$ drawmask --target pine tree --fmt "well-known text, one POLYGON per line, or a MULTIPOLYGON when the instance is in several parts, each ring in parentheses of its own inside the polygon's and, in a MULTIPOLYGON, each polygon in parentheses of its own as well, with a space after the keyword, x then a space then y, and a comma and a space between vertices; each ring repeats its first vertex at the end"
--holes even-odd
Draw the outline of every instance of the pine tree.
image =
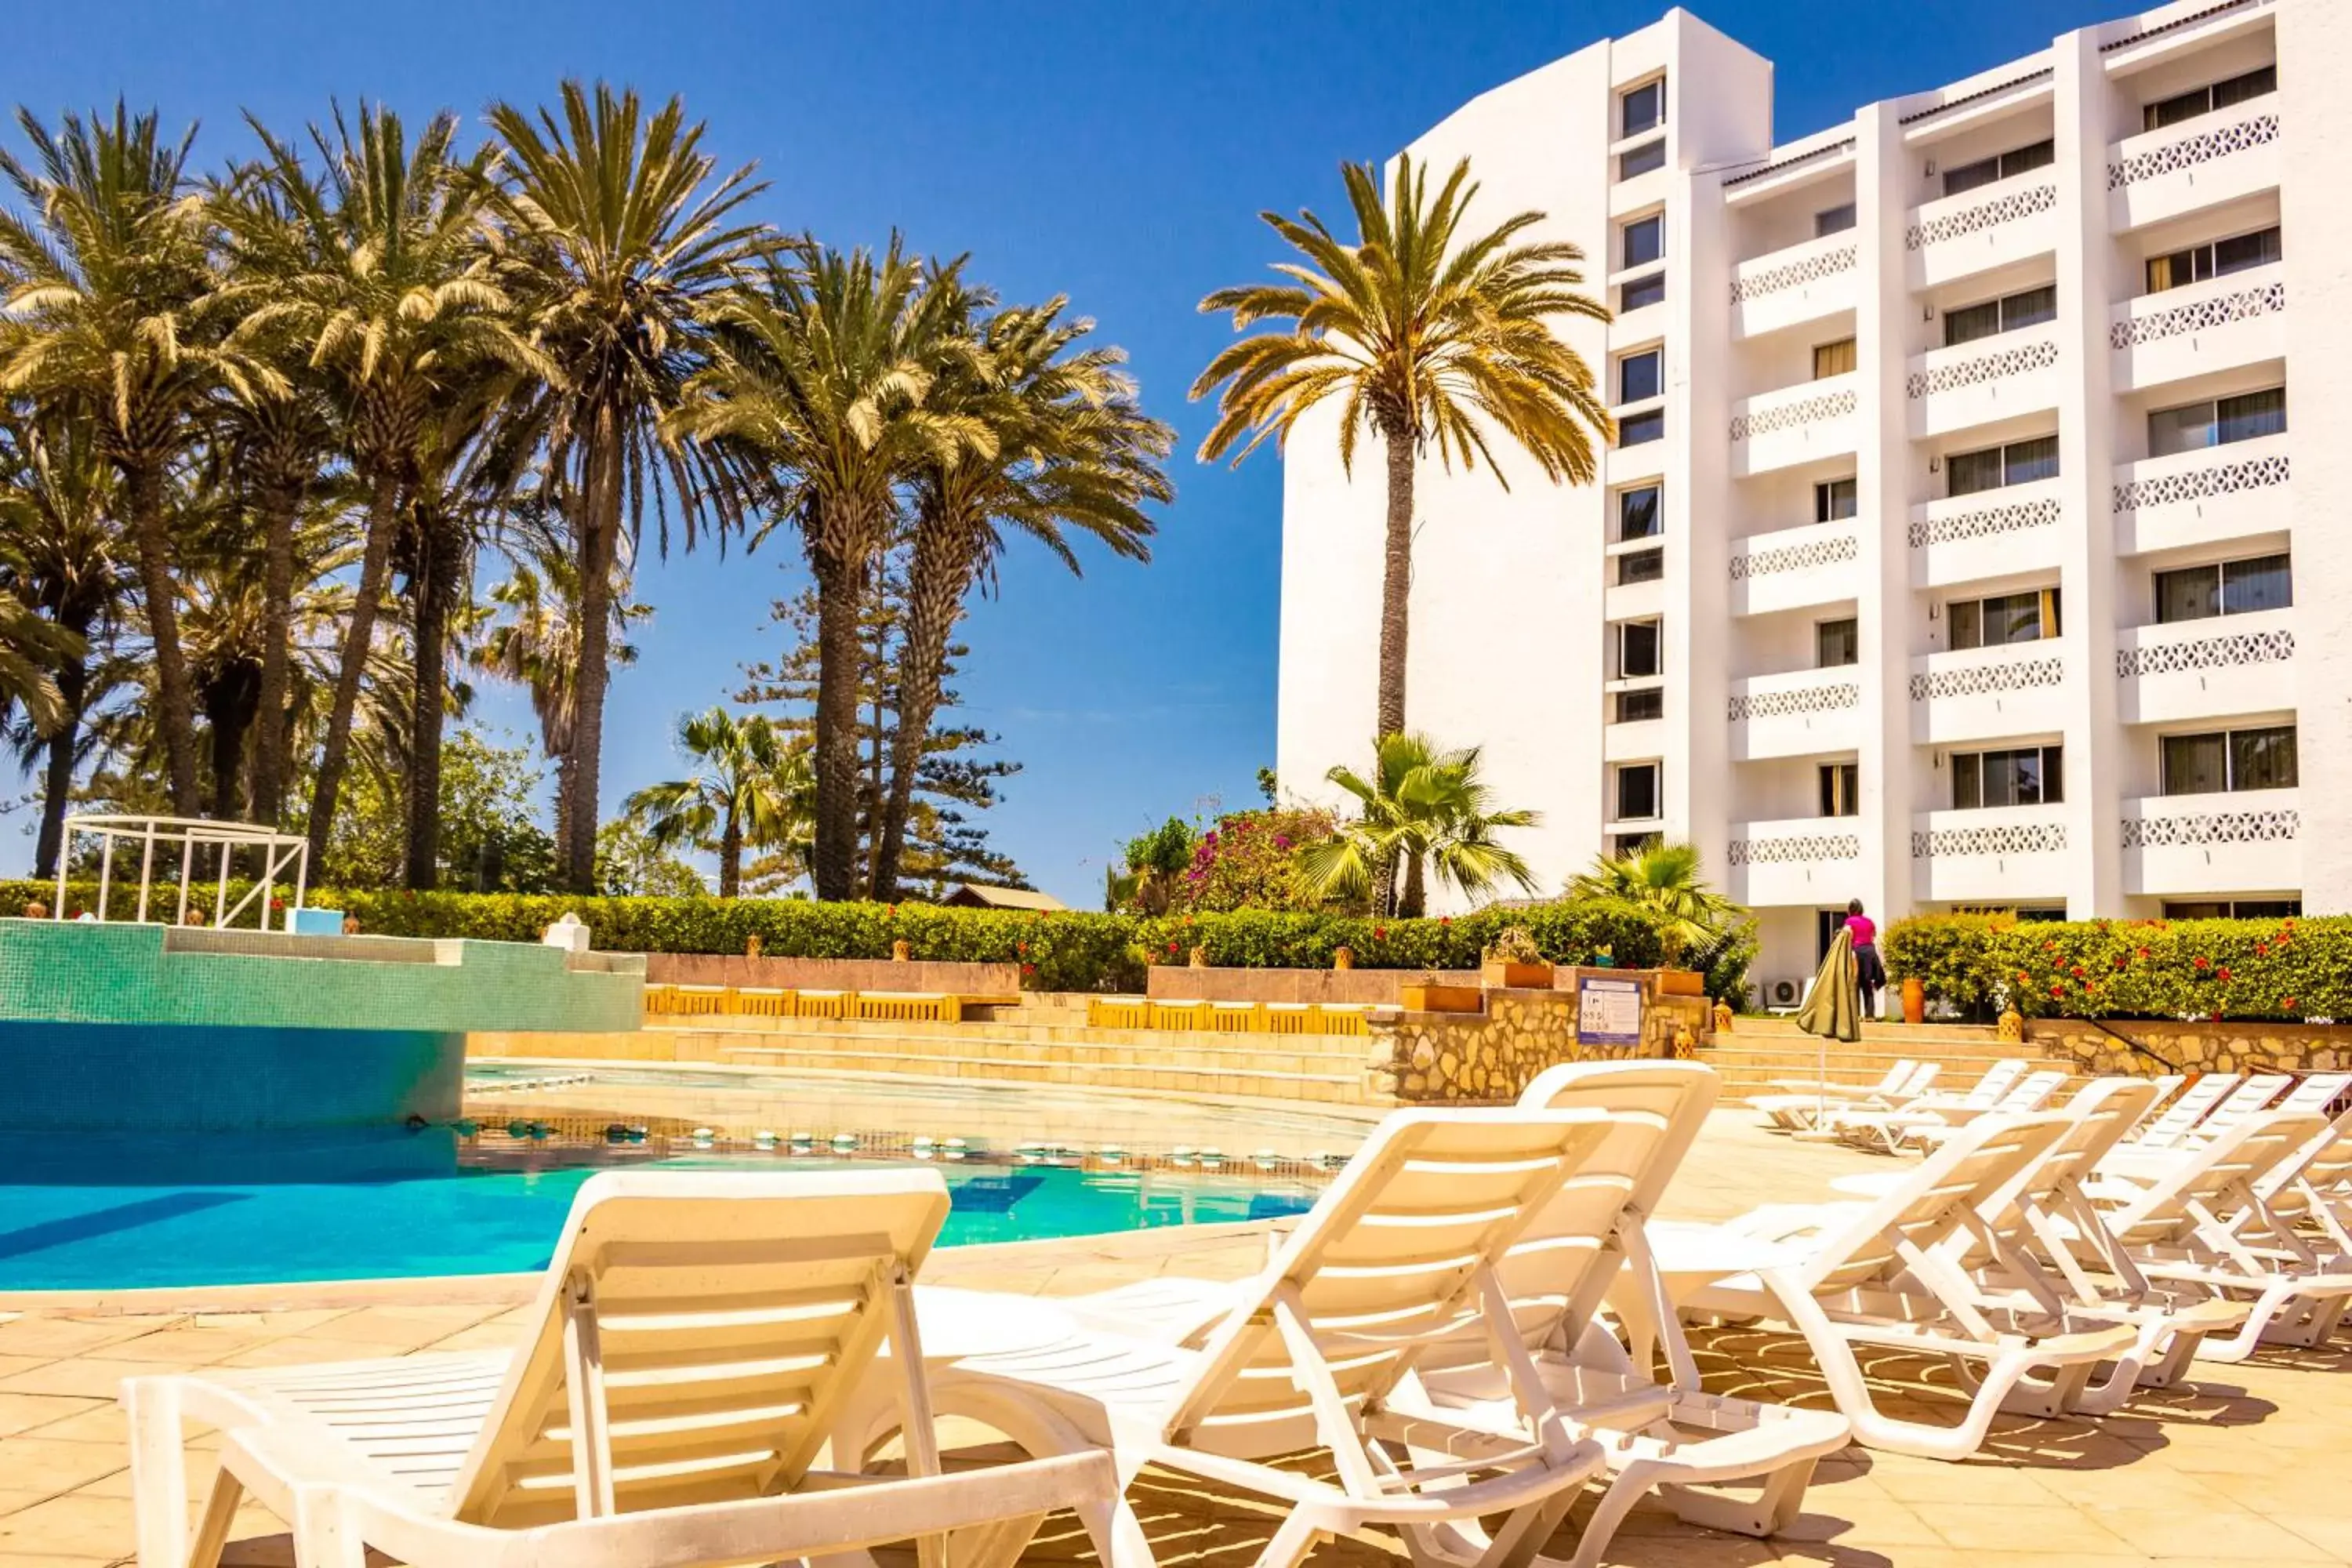
MULTIPOLYGON (((958 703, 958 693, 948 688, 924 742, 897 889, 876 889, 877 896, 940 898, 952 885, 968 882, 1019 888, 1029 885, 1012 858, 991 847, 978 815, 999 803, 998 782, 1021 771, 1019 763, 987 754, 1000 739, 982 727, 941 722, 958 703)), ((870 888, 880 810, 887 786, 887 768, 897 732, 895 670, 905 614, 904 552, 896 552, 877 571, 859 617, 857 865, 861 884, 870 888)), ((772 620, 784 629, 789 650, 780 658, 746 664, 736 702, 777 707, 776 722, 798 748, 812 746, 818 659, 815 591, 809 589, 772 607, 772 620)), ((748 894, 774 892, 808 869, 791 858, 770 856, 746 864, 742 889, 748 894)), ((950 679, 967 647, 951 644, 942 679, 950 679)))

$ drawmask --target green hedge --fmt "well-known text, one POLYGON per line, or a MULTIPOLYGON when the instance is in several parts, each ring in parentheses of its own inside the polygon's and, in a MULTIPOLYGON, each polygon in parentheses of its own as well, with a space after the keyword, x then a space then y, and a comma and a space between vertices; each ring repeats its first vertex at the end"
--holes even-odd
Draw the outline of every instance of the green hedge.
MULTIPOLYGON (((1022 965, 1024 985, 1040 990, 1139 991, 1149 963, 1185 963, 1195 945, 1220 966, 1329 968, 1335 949, 1349 946, 1361 969, 1474 969, 1494 934, 1507 925, 1525 925, 1547 957, 1562 963, 1589 963, 1605 948, 1622 967, 1654 965, 1661 952, 1655 925, 1632 910, 1572 904, 1412 921, 1254 910, 1151 917, 1070 911, 1047 914, 788 900, 654 899, 319 889, 309 901, 353 913, 368 933, 535 942, 546 926, 569 910, 587 922, 600 950, 740 954, 755 933, 769 956, 887 959, 895 941, 906 940, 916 960, 1008 963, 1022 965)), ((1744 939, 1727 943, 1708 964, 1710 993, 1739 1000, 1753 945, 1744 939)), ((14 912, 28 899, 50 899, 53 887, 0 882, 0 909, 14 912)), ((86 904, 96 889, 75 887, 68 895, 86 904)))
POLYGON ((2209 1019, 2352 1018, 2352 918, 2032 922, 1998 915, 1934 915, 1896 921, 1886 931, 1884 950, 1891 976, 1917 976, 1928 995, 1981 1016, 2009 1002, 2028 1016, 2209 1019))

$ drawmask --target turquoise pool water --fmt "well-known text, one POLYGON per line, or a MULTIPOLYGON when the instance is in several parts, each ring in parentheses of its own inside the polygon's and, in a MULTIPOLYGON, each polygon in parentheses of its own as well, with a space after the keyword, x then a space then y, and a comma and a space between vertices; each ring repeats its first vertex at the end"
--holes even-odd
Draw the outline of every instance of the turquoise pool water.
MULTIPOLYGON (((526 1271, 542 1268, 576 1188, 598 1168, 813 1169, 838 1163, 776 1152, 705 1152, 669 1145, 467 1139, 443 1128, 411 1133, 220 1138, 139 1135, 21 1135, 9 1141, 0 1181, 0 1291, 134 1288, 526 1271)), ((1041 1165, 969 1163, 941 1167, 954 1200, 944 1245, 1071 1237, 1175 1224, 1240 1220, 1303 1211, 1314 1198, 1309 1184, 1237 1173, 1087 1171, 1041 1165)))

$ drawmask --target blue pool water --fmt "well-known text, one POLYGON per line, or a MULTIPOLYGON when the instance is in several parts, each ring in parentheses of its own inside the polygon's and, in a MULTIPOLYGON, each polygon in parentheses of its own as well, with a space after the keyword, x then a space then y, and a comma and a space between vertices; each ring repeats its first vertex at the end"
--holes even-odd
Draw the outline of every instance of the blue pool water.
MULTIPOLYGON (((529 1144, 431 1129, 425 1131, 257 1138, 21 1134, 8 1141, 0 1174, 0 1291, 132 1288, 524 1271, 543 1268, 575 1190, 594 1170, 618 1164, 656 1169, 809 1169, 836 1163, 777 1152, 700 1152, 675 1145, 529 1144)), ((954 1202, 943 1245, 1069 1237, 1174 1224, 1247 1219, 1303 1211, 1314 1194, 1305 1184, 1200 1172, 1100 1172, 1015 1163, 942 1166, 954 1202)))

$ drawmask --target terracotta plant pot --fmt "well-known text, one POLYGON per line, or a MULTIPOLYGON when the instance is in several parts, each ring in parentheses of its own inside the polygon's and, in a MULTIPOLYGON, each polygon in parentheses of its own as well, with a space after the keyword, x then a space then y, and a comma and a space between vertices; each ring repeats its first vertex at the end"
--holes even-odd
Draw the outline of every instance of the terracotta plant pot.
POLYGON ((1480 970, 1481 984, 1487 988, 1520 989, 1550 989, 1553 984, 1554 968, 1548 963, 1528 963, 1497 959, 1482 960, 1480 970))
POLYGON ((1412 984, 1400 987, 1400 1002, 1404 1010, 1411 1012, 1447 1013, 1480 1013, 1484 1007, 1484 992, 1478 987, 1430 984, 1412 984))
POLYGON ((1705 974, 1701 972, 1685 969, 1663 967, 1657 971, 1659 994, 1679 996, 1705 996, 1705 974))
POLYGON ((1925 1022, 1925 999, 1924 985, 1917 977, 1906 977, 1901 984, 1901 1002, 1903 1017, 1906 1024, 1917 1025, 1925 1022))

